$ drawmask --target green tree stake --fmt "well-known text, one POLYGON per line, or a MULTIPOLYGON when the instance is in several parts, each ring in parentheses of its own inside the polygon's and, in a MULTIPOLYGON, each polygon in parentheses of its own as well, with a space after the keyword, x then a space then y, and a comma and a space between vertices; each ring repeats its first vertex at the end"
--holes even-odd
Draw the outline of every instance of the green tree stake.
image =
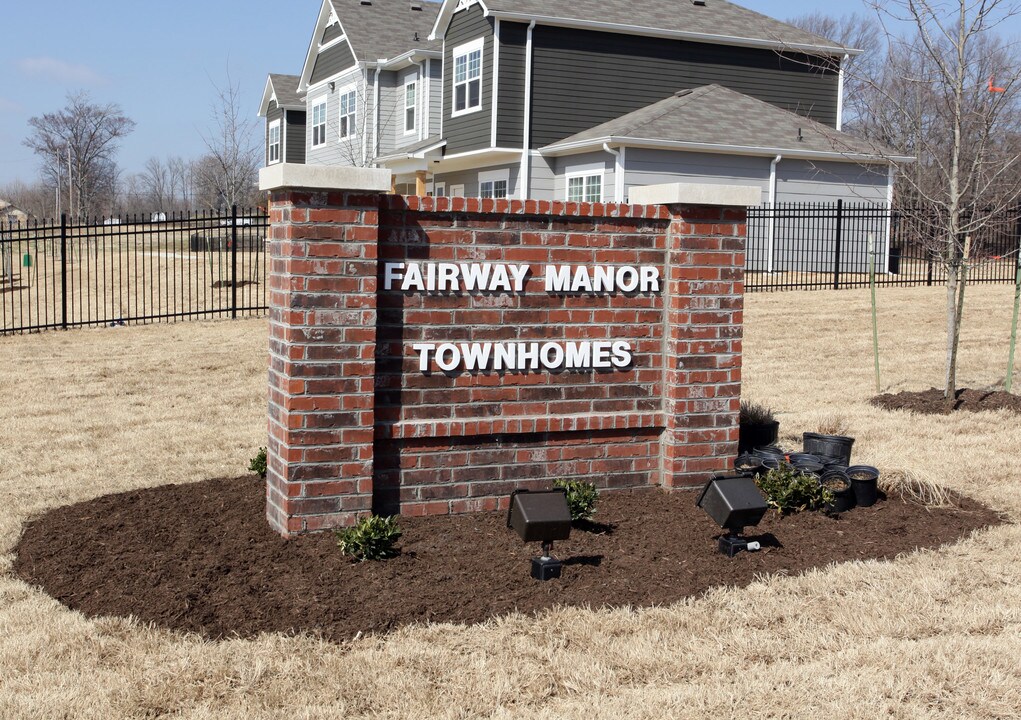
POLYGON ((869 265, 871 296, 874 358, 876 386, 876 392, 878 395, 881 391, 880 369, 878 335, 878 326, 876 292, 875 255, 874 251, 875 243, 875 238, 871 232, 868 236, 868 251, 870 260, 869 265))
POLYGON ((1011 392, 1014 371, 1015 353, 1019 313, 1019 305, 1021 305, 1021 246, 1019 246, 1019 253, 1017 261, 1017 266, 1011 334, 1008 367, 1006 378, 1005 388, 1008 393, 1011 392))

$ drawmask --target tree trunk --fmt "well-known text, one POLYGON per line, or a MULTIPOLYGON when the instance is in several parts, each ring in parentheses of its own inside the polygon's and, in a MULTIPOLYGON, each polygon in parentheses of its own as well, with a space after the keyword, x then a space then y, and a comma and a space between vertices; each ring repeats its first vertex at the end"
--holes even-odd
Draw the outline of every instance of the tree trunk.
POLYGON ((952 321, 952 333, 950 337, 947 376, 947 387, 944 395, 948 411, 953 409, 956 398, 956 375, 959 352, 960 332, 963 316, 964 303, 968 272, 968 265, 970 257, 971 237, 967 236, 965 241, 963 257, 958 270, 955 263, 954 282, 956 289, 956 296, 949 298, 953 308, 952 319, 948 315, 948 320, 952 321))

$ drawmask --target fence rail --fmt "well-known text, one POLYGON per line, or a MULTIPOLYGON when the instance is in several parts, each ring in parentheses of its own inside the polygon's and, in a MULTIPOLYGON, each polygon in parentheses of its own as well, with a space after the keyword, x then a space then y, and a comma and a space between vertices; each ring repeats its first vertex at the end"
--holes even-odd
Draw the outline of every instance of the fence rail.
MULTIPOLYGON (((920 209, 893 209, 867 204, 847 204, 840 201, 833 204, 811 204, 797 203, 749 208, 746 265, 746 290, 767 291, 802 289, 842 289, 868 286, 869 282, 869 239, 871 235, 878 284, 900 286, 930 286, 945 283, 946 271, 940 257, 942 228, 947 224, 936 212, 920 209)), ((1020 208, 998 214, 973 235, 969 283, 1014 283, 1021 237, 1021 212, 1020 208)))
POLYGON ((229 213, 197 212, 106 218, 93 222, 72 222, 64 215, 59 222, 42 222, 0 227, 0 333, 30 332, 48 329, 258 315, 266 310, 266 246, 268 218, 265 214, 233 208, 229 213))
MULTIPOLYGON (((266 214, 234 208, 228 213, 196 212, 102 219, 91 223, 73 223, 65 216, 59 221, 0 227, 0 334, 37 331, 44 329, 261 315, 267 310, 266 214)), ((787 204, 749 208, 745 287, 749 292, 803 289, 844 289, 869 285, 869 238, 871 234, 879 284, 897 286, 929 286, 943 284, 947 276, 938 256, 940 218, 927 211, 839 203, 833 204, 787 204)), ((1000 215, 973 236, 971 283, 1014 283, 1021 239, 1021 209, 1000 215)))

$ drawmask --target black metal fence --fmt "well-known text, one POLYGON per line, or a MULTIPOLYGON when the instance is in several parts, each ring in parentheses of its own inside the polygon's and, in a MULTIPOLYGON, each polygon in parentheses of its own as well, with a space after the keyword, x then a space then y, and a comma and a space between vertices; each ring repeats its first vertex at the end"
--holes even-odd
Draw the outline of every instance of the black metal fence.
MULTIPOLYGON (((840 201, 833 204, 813 204, 797 203, 749 208, 746 268, 746 290, 765 291, 796 289, 840 289, 869 286, 870 243, 879 285, 930 286, 945 283, 946 271, 940 256, 942 231, 947 223, 935 211, 920 209, 893 209, 867 204, 847 204, 840 201)), ((969 283, 1014 283, 1021 233, 1021 209, 998 214, 972 235, 969 283)))
POLYGON ((268 217, 263 213, 233 209, 228 213, 200 212, 125 216, 86 223, 72 222, 64 215, 59 221, 0 226, 0 334, 63 328, 257 315, 266 312, 266 244, 268 217))

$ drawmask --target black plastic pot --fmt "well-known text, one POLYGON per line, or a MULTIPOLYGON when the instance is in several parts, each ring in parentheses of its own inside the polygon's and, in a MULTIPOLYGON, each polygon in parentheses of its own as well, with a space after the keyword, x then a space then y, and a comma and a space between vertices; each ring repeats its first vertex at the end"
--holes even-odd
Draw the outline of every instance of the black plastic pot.
POLYGON ((788 456, 790 461, 790 462, 796 466, 799 462, 822 463, 821 457, 813 454, 805 453, 792 453, 788 456))
POLYGON ((814 475, 818 477, 821 476, 824 471, 824 466, 822 463, 803 461, 793 462, 793 466, 801 473, 814 475))
POLYGON ((820 481, 823 486, 828 488, 833 494, 833 501, 826 506, 827 511, 833 513, 845 512, 854 508, 856 504, 856 498, 851 481, 843 471, 837 470, 829 470, 824 473, 820 481))
POLYGON ((824 456, 820 456, 820 462, 825 466, 826 470, 834 469, 845 470, 848 466, 843 458, 833 458, 824 456))
POLYGON ((786 459, 786 453, 780 448, 773 446, 764 446, 760 447, 756 447, 752 452, 752 454, 763 459, 774 458, 786 459))
POLYGON ((734 467, 737 472, 745 474, 755 474, 763 469, 762 458, 750 453, 746 453, 738 456, 735 460, 734 467))
POLYGON ((739 423, 739 453, 748 452, 757 447, 769 445, 775 442, 778 436, 779 422, 775 421, 769 423, 739 423))
POLYGON ((846 466, 850 464, 851 450, 855 439, 850 437, 833 435, 825 435, 817 433, 803 433, 803 446, 806 453, 828 458, 840 458, 846 466))
POLYGON ((880 473, 875 467, 863 465, 849 466, 845 472, 851 482, 857 506, 868 507, 875 504, 878 498, 878 490, 877 483, 880 473))
POLYGON ((762 465, 764 470, 770 470, 789 465, 785 458, 781 456, 782 457, 770 457, 762 459, 762 465))

